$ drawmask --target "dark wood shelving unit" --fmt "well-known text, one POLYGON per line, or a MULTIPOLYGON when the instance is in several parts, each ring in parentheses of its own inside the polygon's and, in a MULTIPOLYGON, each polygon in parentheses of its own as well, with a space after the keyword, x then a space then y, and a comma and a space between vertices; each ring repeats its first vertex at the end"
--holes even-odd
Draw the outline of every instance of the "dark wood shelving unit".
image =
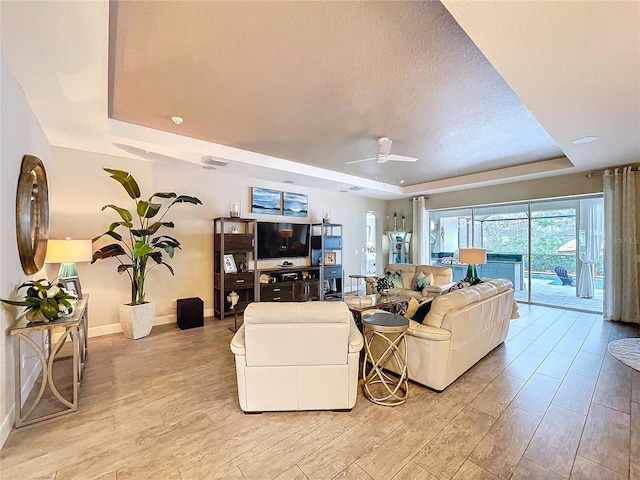
POLYGON ((316 266, 303 266, 299 267, 259 269, 259 277, 267 274, 270 280, 268 283, 260 283, 259 290, 259 301, 280 301, 284 302, 291 301, 301 302, 315 300, 319 300, 320 296, 320 268, 316 266))
POLYGON ((259 284, 257 280, 257 223, 255 219, 224 217, 214 218, 214 315, 221 320, 228 314, 232 314, 231 305, 227 297, 233 290, 240 296, 235 309, 236 313, 242 313, 247 305, 259 298, 259 284), (232 255, 238 269, 238 273, 224 273, 224 255, 232 255))

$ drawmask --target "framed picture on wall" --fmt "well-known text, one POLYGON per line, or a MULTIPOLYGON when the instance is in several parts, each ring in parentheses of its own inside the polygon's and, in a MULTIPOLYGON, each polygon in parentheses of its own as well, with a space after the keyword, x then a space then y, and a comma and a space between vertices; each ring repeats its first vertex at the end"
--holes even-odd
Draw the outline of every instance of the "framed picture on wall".
POLYGON ((280 215, 282 211, 282 199, 281 192, 277 190, 266 189, 257 187, 252 187, 251 196, 251 213, 280 215))
POLYGON ((224 272, 227 273, 237 273, 237 267, 235 261, 235 260, 232 254, 227 254, 225 255, 224 256, 224 272))
POLYGON ((283 215, 287 216, 306 217, 308 216, 308 199, 307 195, 297 193, 283 192, 283 215))

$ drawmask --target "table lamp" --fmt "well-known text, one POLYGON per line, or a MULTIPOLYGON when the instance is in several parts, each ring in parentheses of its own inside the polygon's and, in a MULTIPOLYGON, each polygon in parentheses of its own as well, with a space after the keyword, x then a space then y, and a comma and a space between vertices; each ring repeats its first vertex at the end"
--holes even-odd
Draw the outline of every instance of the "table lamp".
POLYGON ((479 279, 477 265, 482 264, 486 264, 487 258, 486 249, 478 248, 461 248, 459 251, 459 262, 468 264, 466 279, 472 284, 475 283, 479 279))
POLYGON ((75 263, 80 262, 89 262, 92 258, 92 240, 72 240, 68 238, 64 240, 48 240, 45 262, 51 264, 60 263, 59 278, 78 277, 78 273, 75 263))

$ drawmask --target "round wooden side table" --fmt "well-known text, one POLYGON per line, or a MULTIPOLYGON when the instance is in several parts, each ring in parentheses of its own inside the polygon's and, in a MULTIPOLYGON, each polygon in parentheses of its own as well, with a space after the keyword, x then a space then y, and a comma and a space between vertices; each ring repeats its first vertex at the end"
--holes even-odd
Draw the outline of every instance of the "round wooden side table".
POLYGON ((363 317, 362 322, 364 329, 364 348, 365 352, 362 371, 363 385, 363 392, 368 399, 377 404, 387 406, 396 406, 405 403, 408 395, 408 379, 406 362, 407 354, 407 347, 405 333, 409 325, 409 321, 405 316, 389 313, 374 313, 363 317), (390 362, 394 362, 398 377, 383 370, 390 362))

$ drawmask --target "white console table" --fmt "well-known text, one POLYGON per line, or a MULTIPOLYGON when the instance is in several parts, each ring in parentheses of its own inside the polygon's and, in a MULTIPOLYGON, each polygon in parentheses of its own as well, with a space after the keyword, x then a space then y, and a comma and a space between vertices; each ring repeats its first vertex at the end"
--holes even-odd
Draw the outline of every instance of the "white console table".
POLYGON ((15 424, 16 428, 77 411, 78 407, 78 392, 87 355, 88 311, 88 299, 89 295, 85 294, 83 298, 78 300, 71 315, 63 318, 45 323, 30 323, 23 314, 9 331, 14 339, 15 397, 15 424), (38 393, 30 406, 26 406, 23 412, 22 386, 21 349, 22 343, 30 346, 39 359, 41 368, 41 384, 38 393), (63 397, 55 384, 52 369, 57 355, 67 340, 71 341, 73 362, 72 373, 73 380, 72 391, 72 396, 70 400, 63 397), (60 411, 35 417, 29 418, 43 397, 47 384, 55 398, 67 408, 60 411), (44 349, 31 339, 28 334, 40 331, 44 332, 49 338, 44 349), (52 330, 60 330, 64 331, 52 347, 52 330))

